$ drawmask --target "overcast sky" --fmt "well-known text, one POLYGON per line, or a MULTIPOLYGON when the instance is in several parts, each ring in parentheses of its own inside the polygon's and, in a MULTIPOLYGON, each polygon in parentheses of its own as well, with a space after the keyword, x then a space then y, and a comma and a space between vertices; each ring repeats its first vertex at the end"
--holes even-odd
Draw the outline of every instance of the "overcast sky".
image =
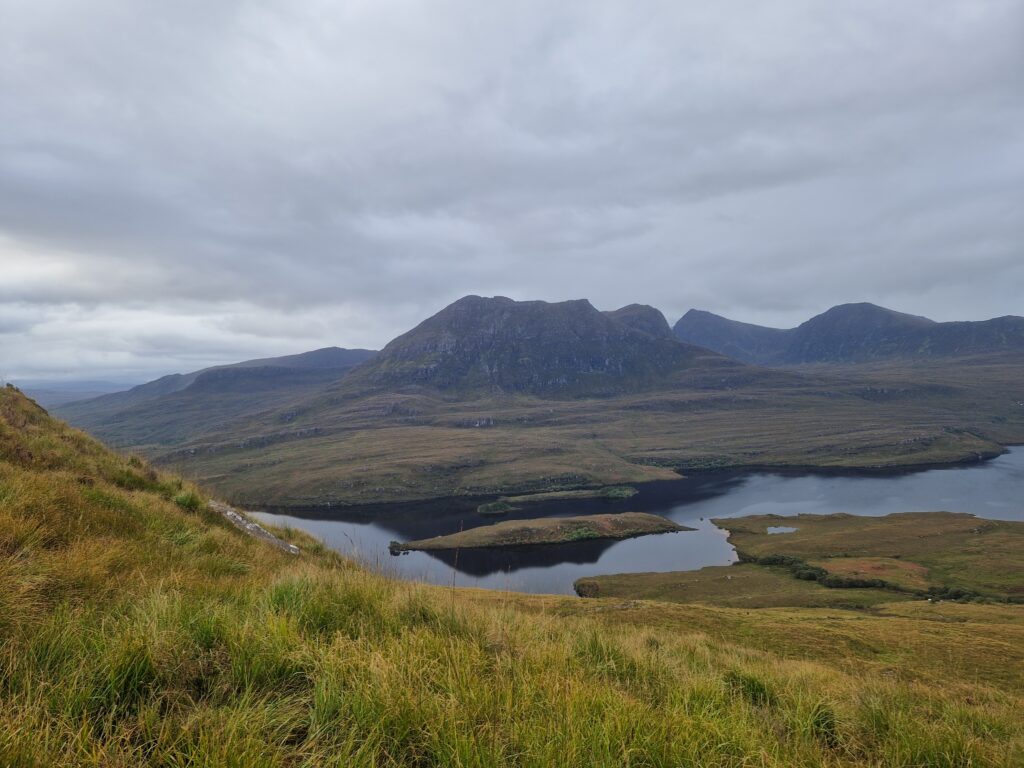
POLYGON ((552 300, 586 297, 603 310, 638 301, 656 306, 673 322, 691 306, 754 322, 789 327, 838 302, 867 300, 941 320, 1024 314, 1024 0, 839 0, 558 2, 234 0, 0 0, 0 372, 10 377, 138 377, 329 345, 374 348, 466 293, 552 300))

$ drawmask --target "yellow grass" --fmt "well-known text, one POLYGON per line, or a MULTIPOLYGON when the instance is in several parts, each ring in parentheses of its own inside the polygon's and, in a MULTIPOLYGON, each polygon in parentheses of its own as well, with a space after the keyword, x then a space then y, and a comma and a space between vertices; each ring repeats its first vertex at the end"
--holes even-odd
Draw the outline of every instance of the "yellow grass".
POLYGON ((865 617, 842 611, 750 611, 445 590, 394 581, 358 568, 294 532, 282 533, 304 549, 297 558, 248 538, 207 510, 200 491, 139 461, 111 454, 90 439, 51 420, 13 390, 0 391, 0 766, 729 766, 1014 766, 1022 758, 1021 612, 1013 607, 951 606, 865 617))

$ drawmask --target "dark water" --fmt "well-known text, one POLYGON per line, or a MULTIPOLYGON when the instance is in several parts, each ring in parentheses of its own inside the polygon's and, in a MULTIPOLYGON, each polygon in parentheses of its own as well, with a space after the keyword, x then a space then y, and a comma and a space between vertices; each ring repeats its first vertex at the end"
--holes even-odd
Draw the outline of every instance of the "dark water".
POLYGON ((845 513, 874 516, 907 511, 943 511, 966 512, 993 519, 1024 521, 1024 448, 1019 448, 984 464, 903 474, 863 475, 757 473, 741 475, 712 474, 643 486, 640 494, 628 500, 577 500, 530 505, 501 518, 483 518, 475 512, 478 501, 459 500, 359 509, 318 510, 285 514, 256 513, 260 521, 303 529, 335 549, 400 577, 438 583, 542 593, 571 593, 574 580, 584 576, 622 572, 684 570, 735 562, 735 554, 724 532, 710 523, 710 519, 758 514, 845 513), (515 548, 389 555, 388 542, 447 534, 505 519, 586 514, 619 511, 650 511, 697 530, 641 537, 623 541, 597 541, 515 548))

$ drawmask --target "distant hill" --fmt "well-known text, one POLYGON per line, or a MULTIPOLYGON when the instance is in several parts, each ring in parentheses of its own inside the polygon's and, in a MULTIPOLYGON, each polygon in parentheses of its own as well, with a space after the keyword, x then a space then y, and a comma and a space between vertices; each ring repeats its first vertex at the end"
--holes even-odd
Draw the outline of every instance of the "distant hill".
POLYGON ((51 408, 68 403, 95 398, 103 395, 120 391, 132 386, 134 382, 128 383, 124 382, 120 383, 101 380, 17 379, 12 382, 22 391, 45 408, 51 408))
POLYGON ((279 405, 285 401, 310 394, 342 378, 355 366, 371 358, 375 351, 331 347, 294 355, 253 360, 205 369, 186 374, 172 374, 127 390, 58 406, 54 409, 63 418, 117 445, 141 445, 173 443, 216 428, 220 424, 279 405))
MULTIPOLYGON (((495 496, 677 479, 677 473, 726 468, 823 466, 847 468, 904 467, 977 460, 999 454, 1004 444, 1021 442, 1024 428, 1019 386, 1023 358, 1009 356, 967 367, 957 358, 935 358, 928 364, 849 373, 778 369, 748 365, 675 338, 658 310, 636 304, 606 313, 581 300, 554 303, 468 296, 441 310, 353 369, 266 365, 266 361, 167 378, 121 394, 119 407, 103 409, 110 397, 77 405, 69 418, 109 442, 138 449, 158 462, 190 473, 241 503, 296 506, 381 503, 459 496, 495 496)), ((926 327, 927 321, 887 316, 878 319, 926 327)), ((747 325, 758 344, 772 336, 747 325)))
POLYGON ((661 313, 650 307, 635 305, 603 314, 584 299, 555 303, 469 296, 462 298, 387 345, 372 361, 361 367, 344 383, 346 387, 398 388, 415 385, 455 391, 484 390, 541 395, 609 395, 656 385, 674 372, 696 366, 729 364, 718 356, 675 339, 661 313))
POLYGON ((1009 316, 974 322, 936 322, 926 318, 897 312, 868 303, 838 305, 792 329, 783 330, 738 322, 701 310, 690 310, 675 324, 674 333, 683 341, 705 347, 746 363, 762 365, 780 365, 810 363, 856 363, 899 358, 907 359, 964 356, 1007 352, 1024 353, 1024 317, 1009 316))

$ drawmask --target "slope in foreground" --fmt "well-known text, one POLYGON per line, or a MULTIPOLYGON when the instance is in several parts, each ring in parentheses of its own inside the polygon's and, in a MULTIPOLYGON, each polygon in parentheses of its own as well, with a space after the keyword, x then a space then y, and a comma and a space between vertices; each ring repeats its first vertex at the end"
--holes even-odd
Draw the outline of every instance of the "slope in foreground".
POLYGON ((157 765, 250 766, 568 766, 1011 765, 1022 749, 1016 621, 975 606, 956 607, 956 616, 857 617, 852 630, 833 614, 824 634, 821 615, 792 613, 752 617, 746 612, 596 602, 596 611, 575 601, 447 591, 400 583, 367 572, 303 539, 298 559, 247 537, 210 513, 201 492, 139 460, 117 455, 50 416, 13 389, 0 390, 0 764, 7 766, 157 765), (1002 651, 997 667, 978 644, 980 630, 1002 651), (885 654, 885 661, 852 658, 866 644, 885 654), (725 632, 773 653, 722 642, 725 632), (972 661, 961 671, 947 660, 959 654, 972 661), (909 641, 914 653, 901 657, 900 648, 909 641))

